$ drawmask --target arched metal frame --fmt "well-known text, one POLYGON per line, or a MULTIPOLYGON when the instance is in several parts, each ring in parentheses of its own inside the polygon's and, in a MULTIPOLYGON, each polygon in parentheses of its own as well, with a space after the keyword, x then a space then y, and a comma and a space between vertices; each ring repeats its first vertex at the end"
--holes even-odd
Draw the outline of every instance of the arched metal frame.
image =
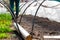
MULTIPOLYGON (((46 1, 44 0, 43 0, 38 7, 35 13, 35 16, 33 17, 32 24, 32 31, 31 29, 32 36, 33 38, 33 36, 34 24, 35 21, 34 21, 38 11, 40 7, 41 5, 42 7, 42 4, 46 1)), ((29 4, 23 12, 21 16, 19 24, 20 24, 22 19, 23 15, 25 12, 30 6, 31 5, 36 1, 34 1, 30 4, 29 4)), ((23 8, 25 5, 22 7, 23 8)))
POLYGON ((34 3, 36 1, 33 1, 33 2, 29 4, 23 12, 21 16, 19 24, 20 24, 23 16, 25 12, 30 6, 30 5, 34 3))
POLYGON ((32 31, 31 29, 32 33, 32 37, 33 37, 33 33, 34 27, 35 18, 40 7, 45 1, 46 0, 43 0, 38 7, 33 18, 32 23, 32 31))
MULTIPOLYGON (((20 22, 21 24, 21 22, 23 15, 25 12, 30 6, 31 5, 36 1, 38 0, 34 0, 33 2, 29 4, 23 12, 21 16, 19 24, 20 22)), ((60 4, 56 5, 51 7, 49 7, 45 5, 40 5, 46 8, 52 8, 59 5, 60 4)), ((27 1, 20 9, 19 11, 28 3, 27 1)), ((12 11, 9 5, 7 5, 11 11, 13 13, 13 9, 12 11)), ((7 4, 6 1, 5 3, 7 4)), ((36 11, 37 11, 37 10, 36 9, 36 11)), ((13 14, 13 15, 14 15, 15 14, 13 14)))
POLYGON ((20 9, 19 11, 28 3, 26 2, 20 9))

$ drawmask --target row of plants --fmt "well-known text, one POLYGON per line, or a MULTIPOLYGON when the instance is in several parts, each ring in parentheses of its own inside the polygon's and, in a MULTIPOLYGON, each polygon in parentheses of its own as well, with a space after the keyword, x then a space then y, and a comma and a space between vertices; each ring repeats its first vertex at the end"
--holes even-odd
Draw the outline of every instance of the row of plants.
POLYGON ((11 17, 12 18, 10 14, 11 13, 0 13, 0 20, 4 20, 11 21, 11 17))
POLYGON ((12 18, 10 14, 8 13, 0 13, 0 39, 9 38, 10 37, 9 32, 12 32, 11 28, 10 30, 10 26, 12 23, 11 17, 12 18))

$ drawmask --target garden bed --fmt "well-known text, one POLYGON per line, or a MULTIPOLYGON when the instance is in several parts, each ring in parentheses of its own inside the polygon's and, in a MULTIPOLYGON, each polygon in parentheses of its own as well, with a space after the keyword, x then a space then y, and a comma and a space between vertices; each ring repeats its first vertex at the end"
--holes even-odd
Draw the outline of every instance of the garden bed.
MULTIPOLYGON (((43 35, 51 35, 49 36, 54 35, 60 35, 60 23, 53 21, 48 20, 50 19, 40 17, 36 17, 35 20, 34 28, 33 33, 33 39, 36 40, 40 40, 41 38, 41 33, 43 33, 43 35)), ((30 34, 31 32, 32 26, 32 22, 33 16, 31 15, 24 15, 23 17, 20 25, 24 27, 30 34)), ((50 39, 53 40, 60 40, 60 39, 50 39)), ((46 38, 45 40, 47 40, 46 38)), ((19 22, 19 19, 18 20, 19 22)))
MULTIPOLYGON (((54 21, 51 21, 49 19, 46 18, 38 17, 35 18, 34 30, 33 30, 33 40, 40 40, 42 35, 50 35, 50 36, 53 35, 54 36, 54 35, 60 35, 60 23, 54 21), (42 33, 42 34, 41 34, 42 33)), ((3 15, 3 14, 0 15, 0 40, 21 40, 19 39, 19 36, 15 29, 14 26, 12 25, 13 23, 11 19, 13 18, 11 16, 9 13, 8 16, 6 14, 3 15), (1 16, 3 17, 1 18, 1 16), (12 29, 14 29, 12 30, 12 29), (4 16, 5 15, 5 16, 4 16), (9 15, 10 15, 10 16, 9 15), (9 17, 8 16, 9 16, 9 17), (15 31, 14 30, 15 30, 15 31)), ((20 25, 23 26, 24 29, 27 30, 30 34, 32 31, 31 29, 32 29, 32 19, 33 19, 33 16, 32 15, 25 15, 23 17, 20 25)), ((49 40, 60 40, 60 39, 49 39, 49 40)), ((20 20, 19 18, 21 17, 19 15, 18 22, 20 20)), ((45 39, 45 40, 48 40, 48 39, 45 39)))

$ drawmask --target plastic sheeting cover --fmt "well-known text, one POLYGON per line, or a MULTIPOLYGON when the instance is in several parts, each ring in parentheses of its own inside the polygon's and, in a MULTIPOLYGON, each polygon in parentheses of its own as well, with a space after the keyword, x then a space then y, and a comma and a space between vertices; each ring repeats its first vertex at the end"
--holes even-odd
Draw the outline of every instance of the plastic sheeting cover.
MULTIPOLYGON (((48 8, 41 6, 37 14, 37 16, 47 18, 52 21, 60 22, 60 5, 58 6, 57 6, 53 8, 48 8)), ((37 5, 35 5, 36 3, 35 1, 25 12, 26 15, 30 15, 28 14, 34 15, 36 11, 38 6, 40 5, 38 4, 42 2, 38 1, 37 5)), ((57 5, 58 4, 60 4, 59 2, 55 1, 46 1, 42 4, 50 7, 57 5)), ((32 2, 28 2, 21 10, 20 13, 23 13, 24 9, 27 7, 29 3, 30 3, 32 2)))
POLYGON ((0 5, 0 13, 6 13, 7 11, 7 10, 1 3, 0 5))

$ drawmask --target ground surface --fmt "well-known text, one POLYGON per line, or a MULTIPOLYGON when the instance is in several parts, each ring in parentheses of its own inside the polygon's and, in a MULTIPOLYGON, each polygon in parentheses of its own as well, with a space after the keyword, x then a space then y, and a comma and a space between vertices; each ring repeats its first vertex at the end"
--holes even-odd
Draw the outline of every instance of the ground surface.
MULTIPOLYGON (((33 40, 40 40, 44 38, 41 36, 44 35, 60 35, 60 23, 54 22, 56 21, 51 21, 46 18, 39 17, 41 18, 37 17, 35 19, 35 23, 33 33, 33 40)), ((33 16, 29 15, 24 15, 22 19, 22 21, 20 25, 24 27, 23 28, 29 32, 30 34, 32 32, 31 28, 32 30, 32 22, 33 16)), ((17 32, 12 32, 12 34, 13 36, 9 39, 0 39, 1 40, 21 40, 18 35, 16 35, 17 32), (14 33, 15 35, 13 35, 14 33)), ((45 40, 60 40, 60 39, 44 39, 45 40)), ((13 29, 15 30, 13 25, 12 28, 13 29)), ((18 22, 20 20, 18 17, 18 22)), ((19 17, 20 17, 20 16, 19 15, 19 17)))
MULTIPOLYGON (((40 40, 42 37, 42 35, 60 35, 60 23, 54 22, 56 21, 51 21, 46 18, 39 17, 41 18, 37 17, 35 19, 35 23, 33 33, 33 40, 40 40), (44 34, 41 34, 42 33, 44 34)), ((24 16, 26 15, 24 15, 22 19, 22 21, 20 25, 22 25, 29 33, 33 32, 31 31, 32 27, 32 22, 33 16, 29 15, 24 16)), ((60 39, 44 39, 47 40, 60 40, 60 39)))

